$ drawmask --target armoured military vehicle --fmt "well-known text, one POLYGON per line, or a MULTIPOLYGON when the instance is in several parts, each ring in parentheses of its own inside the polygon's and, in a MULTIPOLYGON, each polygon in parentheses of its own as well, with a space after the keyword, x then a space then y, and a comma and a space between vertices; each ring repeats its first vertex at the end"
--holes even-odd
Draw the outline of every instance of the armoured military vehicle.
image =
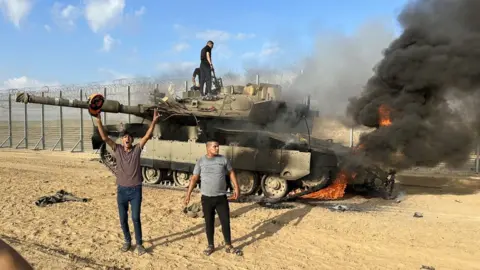
MULTIPOLYGON (((154 130, 152 137, 145 146, 141 158, 143 179, 145 185, 188 187, 190 176, 197 160, 206 153, 205 144, 208 140, 214 139, 220 143, 220 153, 229 158, 236 172, 242 195, 261 194, 272 199, 289 198, 289 190, 301 188, 307 190, 300 195, 326 187, 342 169, 353 168, 355 176, 350 179, 349 185, 385 190, 389 190, 393 185, 394 173, 385 171, 376 166, 356 163, 349 153, 350 149, 328 141, 310 138, 310 131, 315 113, 309 109, 309 101, 299 104, 289 103, 282 99, 281 86, 263 83, 241 86, 222 86, 216 96, 203 97, 195 90, 183 91, 179 97, 172 93, 168 93, 155 104, 124 105, 114 100, 104 100, 100 110, 107 113, 121 113, 134 115, 144 120, 140 123, 129 123, 103 126, 114 141, 121 142, 120 133, 124 128, 137 139, 142 138, 150 125, 154 109, 157 108, 161 116, 154 130)), ((16 102, 32 103, 88 109, 90 101, 71 100, 60 98, 43 97, 25 93, 17 93, 16 102)), ((102 140, 95 126, 91 140, 93 148, 98 149, 104 164, 114 173, 116 163, 111 150, 102 140)))

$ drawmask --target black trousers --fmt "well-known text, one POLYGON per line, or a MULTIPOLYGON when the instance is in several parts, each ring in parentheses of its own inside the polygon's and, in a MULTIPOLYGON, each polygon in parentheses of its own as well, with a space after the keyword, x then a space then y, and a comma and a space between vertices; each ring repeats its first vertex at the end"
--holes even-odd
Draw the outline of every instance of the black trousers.
POLYGON ((226 246, 231 244, 230 214, 229 203, 226 195, 222 196, 210 197, 202 195, 201 199, 202 207, 204 215, 206 232, 208 243, 209 245, 214 246, 214 237, 215 215, 215 211, 217 212, 219 217, 226 246))
POLYGON ((203 95, 206 95, 211 93, 212 83, 211 69, 209 64, 207 63, 201 62, 200 67, 200 90, 203 95), (205 89, 204 91, 204 87, 205 85, 205 89))

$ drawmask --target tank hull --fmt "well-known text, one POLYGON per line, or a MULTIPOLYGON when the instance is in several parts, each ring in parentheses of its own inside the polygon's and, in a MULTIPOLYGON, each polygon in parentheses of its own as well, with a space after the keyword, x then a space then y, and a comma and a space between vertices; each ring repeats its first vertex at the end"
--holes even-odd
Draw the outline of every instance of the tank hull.
MULTIPOLYGON (((294 188, 309 185, 328 185, 331 178, 335 176, 338 170, 338 159, 334 153, 324 152, 311 152, 304 149, 297 150, 285 148, 285 143, 277 142, 272 142, 276 138, 270 138, 269 147, 255 147, 251 144, 248 146, 235 143, 225 144, 220 144, 220 154, 226 156, 230 161, 236 173, 245 177, 240 183, 243 195, 249 195, 261 190, 265 194, 270 194, 269 197, 278 198, 283 197, 294 188), (277 148, 270 148, 274 144, 277 148)), ((167 140, 154 137, 149 140, 144 147, 141 156, 141 164, 144 175, 145 183, 158 185, 166 182, 170 185, 174 185, 183 188, 187 188, 189 179, 196 163, 199 158, 206 154, 206 147, 205 142, 199 142, 194 139, 188 140, 188 132, 184 130, 183 132, 177 130, 177 140, 167 140), (148 172, 154 175, 149 177, 148 172), (184 140, 178 140, 184 136, 184 140)), ((92 138, 92 145, 94 149, 100 149, 103 160, 107 158, 113 162, 108 164, 113 172, 115 166, 113 150, 104 144, 99 135, 98 130, 94 130, 92 138)), ((247 135, 240 132, 229 131, 227 136, 226 131, 219 130, 214 139, 221 142, 232 141, 239 137, 252 137, 252 134, 247 135)), ((134 145, 149 126, 145 124, 134 124, 127 126, 134 135, 134 145)), ((121 145, 118 125, 106 125, 105 128, 111 139, 121 145)), ((267 136, 257 131, 257 136, 267 136)), ((265 140, 259 143, 264 144, 265 140)))

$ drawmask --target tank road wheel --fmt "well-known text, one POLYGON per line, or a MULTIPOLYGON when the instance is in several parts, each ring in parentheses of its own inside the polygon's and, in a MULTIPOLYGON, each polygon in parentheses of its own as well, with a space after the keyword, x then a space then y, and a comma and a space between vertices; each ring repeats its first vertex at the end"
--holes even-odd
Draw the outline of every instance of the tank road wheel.
POLYGON ((288 192, 288 187, 287 180, 281 178, 277 175, 267 175, 262 179, 261 186, 262 190, 265 197, 275 199, 281 198, 285 196, 288 192))
POLYGON ((105 165, 113 170, 116 166, 116 161, 114 156, 106 149, 107 145, 105 144, 103 144, 100 149, 100 154, 102 162, 104 162, 105 165))
MULTIPOLYGON (((259 184, 258 175, 253 172, 247 171, 240 171, 236 173, 236 178, 240 189, 241 195, 250 195, 256 192, 259 186, 259 184)), ((233 183, 232 186, 233 188, 233 183)))
POLYGON ((147 184, 158 184, 162 179, 163 175, 161 171, 161 170, 149 167, 142 166, 142 170, 143 182, 147 184))
POLYGON ((174 171, 173 173, 173 177, 175 184, 181 187, 187 188, 189 186, 190 180, 190 175, 188 172, 180 171, 174 171))

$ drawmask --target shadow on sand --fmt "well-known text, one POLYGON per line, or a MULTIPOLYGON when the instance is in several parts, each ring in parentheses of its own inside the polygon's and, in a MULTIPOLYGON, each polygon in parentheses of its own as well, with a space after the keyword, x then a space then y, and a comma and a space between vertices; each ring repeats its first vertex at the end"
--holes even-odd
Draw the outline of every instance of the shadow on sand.
POLYGON ((252 227, 253 231, 248 234, 234 240, 232 242, 244 242, 240 244, 239 243, 238 248, 243 248, 255 242, 272 236, 281 230, 284 226, 288 225, 291 221, 296 221, 292 226, 297 226, 303 219, 315 206, 307 204, 302 205, 298 204, 299 206, 293 209, 278 215, 274 217, 260 222, 256 224, 252 227))
MULTIPOLYGON (((362 212, 379 211, 384 206, 396 203, 395 199, 387 200, 378 197, 378 194, 363 194, 356 192, 347 192, 344 197, 338 200, 328 201, 296 200, 294 209, 283 212, 272 218, 259 222, 252 227, 252 232, 238 238, 232 238, 232 243, 239 243, 238 247, 243 248, 255 242, 272 236, 292 221, 296 221, 294 226, 298 225, 302 220, 314 207, 327 208, 333 211, 358 211, 362 212), (360 202, 354 200, 355 197, 360 197, 368 200, 360 202), (338 210, 338 204, 345 208, 338 210)), ((395 194, 407 193, 408 195, 427 194, 441 195, 446 194, 461 195, 476 194, 480 189, 480 180, 475 180, 464 178, 444 176, 399 175, 395 190, 395 194)), ((197 235, 206 233, 202 218, 202 223, 183 231, 159 237, 149 240, 152 246, 147 249, 151 252, 156 246, 170 244, 197 235)), ((263 208, 257 203, 251 203, 246 206, 242 207, 231 212, 231 218, 234 219, 256 208, 263 208)), ((221 226, 217 215, 215 222, 216 231, 221 226)), ((216 248, 222 248, 221 245, 216 248)))
MULTIPOLYGON (((157 246, 170 244, 196 235, 203 234, 205 233, 205 226, 203 222, 202 223, 183 231, 155 238, 148 241, 153 245, 147 249, 149 252, 156 248, 157 246)), ((230 212, 231 219, 235 219, 235 218, 244 214, 256 208, 261 207, 257 204, 252 204, 245 206, 230 212)), ((220 223, 217 215, 216 214, 215 224, 215 228, 220 227, 220 223)), ((203 217, 201 220, 203 221, 203 217)))
MULTIPOLYGON (((291 222, 296 220, 295 226, 299 224, 304 217, 310 212, 314 205, 303 204, 298 204, 298 207, 294 207, 294 208, 267 220, 258 223, 253 226, 253 231, 250 233, 239 238, 233 237, 232 244, 250 239, 250 240, 239 245, 240 249, 256 241, 272 236, 284 226, 291 222)), ((157 246, 170 244, 193 236, 206 233, 203 221, 202 223, 183 231, 155 238, 148 241, 153 245, 147 249, 150 252, 154 250, 157 246)), ((235 210, 231 212, 231 218, 234 219, 256 208, 264 208, 257 203, 253 203, 235 210)), ((215 224, 216 231, 221 226, 217 215, 216 217, 215 224)), ((215 248, 219 249, 223 247, 223 245, 219 245, 215 248)))

